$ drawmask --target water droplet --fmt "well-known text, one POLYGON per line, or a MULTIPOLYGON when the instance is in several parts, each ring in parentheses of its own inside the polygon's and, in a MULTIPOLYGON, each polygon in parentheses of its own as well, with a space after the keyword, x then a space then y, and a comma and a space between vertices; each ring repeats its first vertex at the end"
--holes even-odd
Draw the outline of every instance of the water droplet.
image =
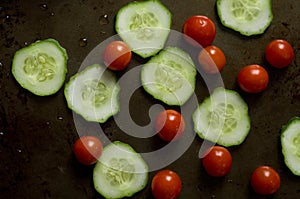
POLYGON ((53 16, 56 14, 53 12, 51 12, 50 15, 53 16))
POLYGON ((3 136, 4 134, 4 132, 0 132, 0 135, 3 136))
POLYGON ((17 152, 21 153, 23 151, 21 149, 17 149, 17 152))
POLYGON ((40 4, 41 11, 42 10, 47 10, 48 9, 48 5, 46 4, 40 4))
POLYGON ((50 122, 48 120, 46 123, 47 126, 50 126, 50 122))
POLYGON ((99 21, 100 25, 107 25, 109 22, 108 15, 107 14, 103 14, 105 15, 101 15, 99 18, 99 21))
POLYGON ((11 22, 11 18, 10 15, 6 15, 5 17, 5 21, 6 23, 10 23, 11 22))
POLYGON ((87 45, 87 38, 80 38, 79 42, 79 46, 82 47, 88 46, 87 45))
POLYGON ((0 67, 4 66, 3 65, 0 61, 0 67))
POLYGON ((57 119, 59 120, 63 120, 63 117, 62 116, 58 116, 57 119))

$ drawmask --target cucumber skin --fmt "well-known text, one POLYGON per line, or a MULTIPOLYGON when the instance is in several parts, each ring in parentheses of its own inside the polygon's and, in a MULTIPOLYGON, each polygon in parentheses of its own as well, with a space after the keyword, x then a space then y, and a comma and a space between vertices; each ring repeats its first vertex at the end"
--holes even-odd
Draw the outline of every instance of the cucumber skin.
POLYGON ((225 23, 222 19, 221 14, 221 10, 219 4, 220 6, 222 0, 216 0, 216 7, 220 22, 222 23, 222 25, 235 31, 240 33, 242 35, 247 36, 251 36, 263 34, 268 27, 269 27, 272 22, 273 18, 272 9, 272 0, 266 0, 270 6, 271 12, 270 11, 271 15, 269 17, 269 22, 266 24, 265 24, 264 28, 260 29, 260 31, 258 31, 251 33, 245 32, 241 30, 238 30, 238 28, 231 26, 225 23))
MULTIPOLYGON (((172 25, 172 14, 167 8, 160 0, 145 0, 143 1, 134 1, 130 2, 121 8, 119 10, 116 15, 116 20, 115 24, 117 24, 117 23, 119 19, 119 13, 120 13, 129 6, 133 5, 146 4, 148 2, 153 2, 158 4, 166 11, 170 18, 170 22, 168 26, 168 29, 170 29, 172 25)), ((148 58, 158 53, 161 49, 158 49, 150 54, 144 54, 139 52, 138 50, 132 49, 132 51, 143 58, 148 58)), ((121 35, 120 36, 120 31, 118 27, 116 26, 115 29, 116 31, 122 39, 123 39, 121 35)), ((131 45, 125 41, 123 40, 127 45, 131 48, 131 45)), ((163 43, 165 44, 167 40, 168 36, 164 41, 163 43)))
MULTIPOLYGON (((66 75, 68 71, 67 70, 67 65, 68 55, 66 49, 60 45, 60 43, 56 40, 52 38, 47 38, 49 39, 42 40, 38 40, 25 47, 22 48, 15 52, 13 59, 14 60, 18 55, 20 53, 23 51, 25 51, 29 48, 31 48, 37 45, 41 42, 50 42, 56 46, 59 51, 61 51, 62 54, 65 59, 63 74, 64 74, 63 79, 61 82, 60 86, 56 87, 58 88, 54 90, 51 91, 53 92, 45 93, 35 92, 33 91, 25 85, 17 80, 16 78, 16 80, 21 86, 21 87, 38 96, 47 96, 52 95, 58 92, 62 87, 65 81, 66 75)), ((15 71, 17 67, 17 66, 14 65, 14 61, 12 61, 12 73, 14 77, 16 73, 15 71)))
MULTIPOLYGON (((92 64, 94 65, 89 66, 84 69, 79 73, 77 73, 70 78, 69 83, 68 81, 65 85, 64 92, 65 100, 66 98, 68 108, 75 112, 76 114, 80 115, 87 121, 92 122, 96 122, 103 123, 107 121, 110 117, 116 114, 119 110, 119 103, 117 104, 117 108, 115 111, 111 112, 112 114, 97 120, 94 120, 87 117, 79 111, 73 109, 73 107, 72 103, 67 99, 70 99, 66 96, 68 96, 69 84, 70 86, 72 82, 76 80, 76 77, 80 75, 80 73, 84 73, 87 72, 88 69, 92 67, 101 67, 101 66, 97 64, 92 64)), ((120 90, 120 88, 118 84, 116 82, 115 87, 117 90, 118 93, 120 90)), ((114 80, 117 82, 116 78, 116 76, 114 80)), ((117 96, 118 98, 118 95, 117 96)))
MULTIPOLYGON (((300 176, 300 170, 298 171, 292 168, 288 163, 287 159, 288 159, 286 154, 287 152, 283 146, 283 142, 285 134, 288 131, 286 131, 289 127, 291 125, 294 123, 299 122, 300 124, 300 117, 296 116, 292 117, 287 123, 288 124, 283 125, 281 128, 281 137, 280 135, 282 149, 282 153, 284 157, 284 161, 289 170, 295 175, 298 176, 300 176)), ((299 163, 300 165, 300 160, 299 163)))
MULTIPOLYGON (((249 127, 246 134, 239 142, 231 143, 232 144, 224 143, 222 140, 218 139, 217 141, 208 139, 207 140, 211 142, 214 142, 219 145, 226 147, 236 146, 241 144, 244 142, 248 135, 250 131, 251 127, 251 122, 249 114, 248 115, 245 119, 247 119, 248 122, 250 126, 249 127)), ((238 95, 236 96, 243 100, 243 103, 247 108, 248 111, 248 106, 241 96, 240 97, 239 93, 233 90, 227 89, 220 87, 219 87, 215 89, 214 92, 220 90, 224 90, 224 92, 228 93, 233 93, 231 94, 238 95)), ((192 117, 195 124, 196 117, 196 113, 200 106, 202 106, 202 105, 205 100, 210 100, 210 95, 208 98, 207 96, 199 106, 198 104, 198 106, 192 117)), ((206 139, 206 138, 203 132, 199 132, 197 128, 196 130, 196 125, 194 130, 201 139, 206 139)))
MULTIPOLYGON (((136 153, 136 152, 129 144, 119 141, 115 141, 107 145, 103 150, 103 152, 105 152, 105 148, 110 146, 111 145, 116 145, 126 149, 131 152, 136 153)), ((133 193, 122 196, 122 198, 127 197, 125 198, 130 197, 134 195, 138 192, 144 189, 147 185, 148 180, 149 178, 148 167, 146 163, 145 161, 145 165, 147 166, 146 176, 145 183, 139 188, 141 189, 135 192, 131 192, 133 193)), ((116 198, 106 195, 108 194, 102 193, 97 187, 95 183, 94 186, 94 187, 98 193, 99 193, 107 199, 116 199, 116 198)), ((97 172, 95 170, 97 164, 102 164, 98 161, 95 166, 93 172, 97 172)), ((136 155, 139 155, 142 160, 144 161, 140 155, 138 154, 136 155)), ((93 176, 95 175, 94 173, 93 176)))

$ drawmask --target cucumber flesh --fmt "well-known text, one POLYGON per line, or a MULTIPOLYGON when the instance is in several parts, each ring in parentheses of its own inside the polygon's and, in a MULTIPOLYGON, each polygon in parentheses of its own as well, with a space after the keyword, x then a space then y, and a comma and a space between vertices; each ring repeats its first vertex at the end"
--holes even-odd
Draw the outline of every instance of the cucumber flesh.
POLYGON ((104 67, 97 64, 95 64, 86 68, 80 72, 71 77, 69 82, 66 84, 64 92, 67 103, 69 108, 75 112, 79 114, 88 121, 98 122, 102 123, 106 121, 110 117, 116 114, 119 110, 119 106, 118 95, 120 88, 118 84, 114 73, 108 70, 104 67))
POLYGON ((98 193, 102 195, 106 198, 118 198, 129 197, 136 193, 140 191, 147 185, 148 177, 148 167, 146 163, 139 154, 135 152, 133 148, 127 144, 119 141, 116 141, 104 147, 104 148, 101 156, 95 166, 93 173, 93 178, 94 186, 98 193))
POLYGON ((141 78, 142 84, 144 89, 155 98, 164 102, 169 105, 183 105, 190 97, 193 93, 195 88, 196 76, 196 71, 195 66, 189 54, 182 50, 176 47, 168 47, 163 50, 157 55, 153 57, 142 67, 141 74, 141 78))
POLYGON ((272 4, 271 0, 217 0, 216 4, 218 13, 221 23, 225 26, 241 33, 242 34, 247 36, 260 34, 264 33, 267 28, 271 23, 273 18, 272 9, 272 4))
POLYGON ((131 2, 126 5, 119 10, 117 14, 116 19, 115 27, 116 31, 119 35, 128 45, 132 50, 134 52, 144 58, 149 57, 155 54, 163 48, 166 41, 168 37, 170 31, 171 23, 172 16, 169 10, 158 0, 138 1, 131 2))
POLYGON ((212 94, 201 103, 196 110, 193 115, 194 128, 197 134, 202 138, 218 144, 224 146, 228 147, 234 145, 239 145, 244 141, 248 134, 250 130, 250 120, 248 112, 248 106, 241 97, 236 91, 226 89, 221 87, 215 89, 212 94))
POLYGON ((26 47, 22 48, 15 53, 12 63, 12 73, 18 83, 24 88, 36 95, 43 96, 51 95, 57 92, 62 86, 64 82, 67 71, 67 62, 68 56, 66 51, 56 40, 52 39, 48 39, 44 40, 40 40, 33 43, 26 47))
POLYGON ((281 139, 282 151, 284 158, 285 163, 290 170, 294 175, 300 176, 300 118, 298 117, 293 117, 287 124, 282 127, 281 134, 281 139))

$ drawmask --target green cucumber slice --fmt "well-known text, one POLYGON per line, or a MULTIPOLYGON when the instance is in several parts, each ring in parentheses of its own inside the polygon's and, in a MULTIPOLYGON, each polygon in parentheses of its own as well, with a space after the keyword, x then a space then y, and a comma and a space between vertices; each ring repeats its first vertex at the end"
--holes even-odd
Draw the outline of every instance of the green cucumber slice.
POLYGON ((157 53, 163 48, 166 41, 168 37, 170 31, 171 23, 172 16, 169 10, 158 0, 148 0, 146 1, 137 1, 131 2, 126 5, 119 10, 116 16, 115 28, 120 37, 128 44, 132 51, 144 58, 149 57, 157 53))
POLYGON ((290 170, 294 175, 300 176, 300 118, 298 117, 294 117, 290 119, 290 120, 287 124, 282 127, 281 132, 281 139, 282 151, 284 158, 285 163, 290 170))
POLYGON ((153 57, 142 67, 141 74, 141 79, 143 88, 151 95, 155 98, 164 102, 169 105, 183 105, 190 97, 193 93, 195 88, 196 78, 196 71, 194 63, 189 54, 179 48, 175 47, 168 47, 163 50, 157 55, 153 57))
POLYGON ((51 95, 57 92, 62 86, 65 80, 66 75, 67 71, 67 62, 68 56, 66 50, 55 40, 50 38, 45 40, 39 40, 33 43, 26 47, 22 48, 15 53, 13 58, 12 65, 12 73, 18 83, 25 89, 31 92, 36 95, 42 96, 46 96, 51 95))
POLYGON ((75 112, 79 114, 88 121, 103 123, 110 117, 116 114, 119 110, 119 106, 118 95, 120 88, 118 84, 114 73, 108 70, 104 67, 97 64, 95 64, 86 68, 80 72, 71 77, 69 82, 66 84, 64 92, 67 103, 69 108, 75 112))
POLYGON ((237 92, 235 91, 219 87, 214 90, 210 97, 206 98, 197 108, 193 115, 194 128, 197 134, 202 138, 227 147, 234 145, 239 145, 244 141, 248 134, 250 130, 250 118, 248 112, 248 106, 237 92))
POLYGON ((217 12, 219 16, 221 23, 225 26, 239 32, 244 35, 248 36, 260 34, 264 33, 267 28, 271 23, 273 18, 272 9, 272 0, 217 0, 216 4, 217 8, 217 12))
POLYGON ((102 195, 106 198, 118 198, 129 197, 138 192, 142 190, 147 185, 148 179, 148 166, 139 154, 129 145, 119 141, 116 141, 104 147, 104 148, 101 156, 95 166, 93 173, 93 178, 94 186, 98 193, 102 195))

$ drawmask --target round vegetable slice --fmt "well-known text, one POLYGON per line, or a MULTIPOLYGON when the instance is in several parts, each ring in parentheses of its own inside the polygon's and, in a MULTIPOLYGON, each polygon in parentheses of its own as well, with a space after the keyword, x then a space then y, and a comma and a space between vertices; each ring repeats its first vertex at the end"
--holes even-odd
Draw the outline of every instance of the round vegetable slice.
POLYGON ((234 145, 239 145, 244 141, 248 134, 250 130, 250 120, 248 112, 248 106, 237 92, 235 91, 219 87, 214 90, 210 97, 206 98, 197 108, 193 115, 194 128, 197 134, 202 138, 213 142, 223 146, 228 147, 234 145))
POLYGON ((41 96, 46 96, 51 95, 57 92, 62 86, 64 82, 67 71, 67 62, 68 56, 66 50, 55 40, 50 38, 45 40, 39 40, 35 42, 30 45, 19 50, 15 54, 12 63, 12 73, 17 81, 21 86, 34 94, 41 96))
POLYGON ((119 10, 117 14, 116 19, 115 27, 116 31, 123 40, 128 44, 132 51, 144 58, 149 57, 157 53, 163 48, 169 34, 171 25, 172 16, 169 10, 158 0, 149 0, 140 2, 137 1, 131 2, 126 5, 119 10))
POLYGON ((221 23, 225 26, 239 32, 244 35, 248 36, 260 34, 264 33, 264 32, 271 23, 273 18, 272 9, 272 4, 271 0, 217 0, 216 4, 217 8, 217 12, 219 16, 221 23))
POLYGON ((285 163, 294 175, 300 176, 300 130, 299 132, 300 126, 300 118, 298 117, 293 117, 287 124, 282 127, 281 132, 281 138, 282 152, 284 156, 284 159, 285 163))
POLYGON ((142 84, 145 90, 155 98, 164 102, 169 105, 183 105, 190 97, 193 93, 195 88, 196 76, 196 71, 195 66, 189 54, 179 48, 175 47, 168 47, 163 50, 157 55, 153 57, 142 67, 141 74, 141 78, 142 84))
POLYGON ((69 108, 75 112, 79 114, 88 121, 100 122, 101 123, 105 122, 111 116, 116 114, 119 110, 119 106, 118 95, 120 88, 116 80, 115 74, 111 71, 106 69, 107 68, 102 66, 95 64, 86 68, 80 72, 71 77, 69 82, 66 84, 64 93, 69 108))
POLYGON ((116 141, 104 147, 102 154, 100 158, 96 164, 93 173, 94 188, 102 195, 107 198, 118 198, 129 197, 137 192, 142 190, 146 185, 148 181, 148 167, 146 163, 138 153, 129 145, 119 141, 116 141))

